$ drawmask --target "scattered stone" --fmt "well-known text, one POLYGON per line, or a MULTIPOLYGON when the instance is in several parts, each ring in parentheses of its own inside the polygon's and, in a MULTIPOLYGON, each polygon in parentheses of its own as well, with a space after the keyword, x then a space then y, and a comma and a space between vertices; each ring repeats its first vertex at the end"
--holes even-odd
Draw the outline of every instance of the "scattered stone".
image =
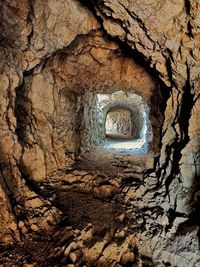
POLYGON ((18 226, 21 230, 24 226, 24 222, 20 221, 19 220, 18 226))
POLYGON ((70 253, 69 256, 69 257, 74 264, 76 262, 81 258, 82 254, 80 250, 76 250, 76 251, 70 253))
POLYGON ((124 221, 126 216, 125 213, 123 213, 121 214, 116 218, 121 222, 123 222, 124 221))
POLYGON ((29 232, 28 231, 27 229, 24 225, 21 229, 22 234, 25 236, 27 236, 25 235, 29 232))
POLYGON ((32 231, 37 232, 39 229, 37 225, 33 224, 30 226, 30 228, 32 231))
POLYGON ((133 262, 135 257, 133 252, 127 251, 123 253, 121 257, 120 262, 122 265, 125 265, 129 263, 129 264, 133 262))
POLYGON ((64 256, 68 256, 70 252, 76 250, 78 247, 77 243, 73 241, 74 242, 72 242, 68 245, 64 251, 64 256))
POLYGON ((115 237, 118 238, 123 238, 125 235, 125 231, 123 230, 120 231, 115 233, 115 237))
POLYGON ((114 187, 110 185, 104 185, 102 186, 101 186, 97 188, 94 189, 95 192, 102 197, 109 198, 113 195, 114 189, 114 187))

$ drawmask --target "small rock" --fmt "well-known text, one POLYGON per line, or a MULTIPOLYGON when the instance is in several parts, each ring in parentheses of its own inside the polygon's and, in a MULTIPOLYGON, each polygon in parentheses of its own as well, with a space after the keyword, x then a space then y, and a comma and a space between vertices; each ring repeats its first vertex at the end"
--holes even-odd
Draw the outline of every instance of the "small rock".
POLYGON ((70 243, 66 248, 64 252, 64 256, 68 256, 69 254, 72 250, 76 250, 78 246, 76 242, 75 243, 74 241, 70 243))
POLYGON ((21 231, 23 235, 26 235, 28 231, 26 227, 25 226, 21 228, 21 231))
POLYGON ((78 235, 80 232, 80 230, 76 229, 72 231, 74 232, 73 233, 76 235, 78 235))
POLYGON ((87 231, 83 230, 82 229, 81 234, 77 239, 77 240, 81 240, 86 241, 92 239, 93 235, 93 230, 94 232, 93 228, 87 231))
POLYGON ((113 195, 114 187, 110 185, 104 185, 102 186, 101 186, 97 188, 94 189, 95 192, 103 197, 108 198, 112 196, 113 195))
POLYGON ((82 254, 80 250, 76 250, 76 251, 70 253, 69 256, 69 257, 74 264, 76 262, 81 258, 82 254))
POLYGON ((65 245, 69 239, 73 237, 73 235, 72 231, 67 231, 67 232, 63 234, 60 240, 59 239, 60 244, 65 242, 65 245))
POLYGON ((133 237, 130 241, 130 246, 133 248, 135 248, 137 245, 136 241, 133 237))
POLYGON ((155 159, 154 161, 154 156, 150 155, 146 157, 145 165, 146 169, 153 169, 154 167, 154 163, 155 159))
POLYGON ((131 252, 127 251, 123 253, 121 257, 120 262, 121 263, 124 265, 125 264, 127 264, 134 261, 135 255, 134 256, 133 252, 131 252))
POLYGON ((19 220, 18 226, 21 230, 24 226, 24 222, 20 221, 19 220))
POLYGON ((121 231, 116 233, 115 236, 117 238, 122 238, 126 235, 125 234, 124 230, 121 231))
POLYGON ((30 226, 30 228, 31 230, 37 232, 39 229, 37 225, 33 224, 30 226))
POLYGON ((141 218, 139 218, 137 221, 138 224, 140 225, 145 221, 141 218))
POLYGON ((121 222, 123 222, 125 218, 125 213, 121 213, 123 214, 121 214, 116 218, 121 222))
POLYGON ((92 261, 96 261, 102 253, 103 250, 108 241, 106 240, 105 240, 95 243, 93 247, 89 248, 85 248, 83 252, 84 254, 84 258, 89 260, 92 261))

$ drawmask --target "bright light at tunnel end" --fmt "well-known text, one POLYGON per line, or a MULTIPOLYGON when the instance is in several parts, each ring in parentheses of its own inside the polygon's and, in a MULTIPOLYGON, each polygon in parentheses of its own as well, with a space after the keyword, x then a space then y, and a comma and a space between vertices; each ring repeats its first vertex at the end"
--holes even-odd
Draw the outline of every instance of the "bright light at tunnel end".
POLYGON ((87 150, 94 149, 100 150, 102 149, 106 151, 133 154, 147 154, 148 150, 148 144, 152 139, 152 132, 151 123, 149 119, 149 109, 143 98, 139 95, 132 92, 127 92, 120 90, 113 93, 95 94, 89 96, 90 101, 89 104, 89 108, 85 110, 84 116, 87 123, 85 128, 83 140, 89 140, 86 142, 84 141, 84 146, 87 150))
POLYGON ((98 102, 98 109, 101 114, 104 107, 108 109, 105 124, 106 133, 100 146, 104 149, 108 150, 112 150, 120 152, 127 152, 136 154, 140 154, 147 153, 148 142, 147 141, 147 122, 148 114, 147 116, 145 105, 141 96, 133 93, 126 93, 122 91, 118 91, 112 94, 97 94, 98 102), (143 125, 141 126, 138 138, 132 137, 130 131, 131 125, 128 119, 128 111, 131 111, 140 114, 141 121, 143 121, 143 125), (122 116, 122 120, 127 120, 120 125, 119 123, 120 119, 118 116, 117 109, 119 114, 120 111, 125 114, 122 116), (113 106, 115 111, 112 111, 113 106), (114 136, 117 135, 117 138, 114 136), (107 107, 109 106, 109 110, 107 107))
POLYGON ((140 150, 144 152, 145 150, 145 140, 143 139, 138 139, 136 140, 130 140, 126 141, 114 140, 111 141, 105 140, 102 145, 104 149, 107 148, 107 149, 122 150, 122 151, 129 150, 129 152, 140 152, 137 150, 140 150))

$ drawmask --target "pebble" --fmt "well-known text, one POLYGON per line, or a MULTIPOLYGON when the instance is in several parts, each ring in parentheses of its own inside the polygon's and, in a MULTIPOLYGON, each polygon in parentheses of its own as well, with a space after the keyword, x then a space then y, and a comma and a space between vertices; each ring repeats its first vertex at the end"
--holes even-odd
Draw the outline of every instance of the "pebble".
POLYGON ((135 255, 134 256, 133 252, 132 252, 127 251, 123 253, 121 257, 120 262, 121 263, 124 265, 130 263, 134 261, 135 255))
POLYGON ((24 222, 20 221, 19 220, 18 226, 21 230, 24 226, 24 222))
POLYGON ((125 233, 122 229, 122 231, 116 233, 115 236, 117 238, 123 238, 125 234, 125 233))
POLYGON ((31 230, 37 232, 39 229, 37 225, 36 224, 32 224, 30 227, 31 230))
POLYGON ((121 213, 123 214, 121 214, 116 218, 121 222, 123 222, 125 218, 125 213, 121 213))
POLYGON ((64 256, 68 256, 69 254, 72 250, 76 250, 78 246, 76 242, 75 243, 74 241, 70 243, 66 248, 64 252, 64 256))

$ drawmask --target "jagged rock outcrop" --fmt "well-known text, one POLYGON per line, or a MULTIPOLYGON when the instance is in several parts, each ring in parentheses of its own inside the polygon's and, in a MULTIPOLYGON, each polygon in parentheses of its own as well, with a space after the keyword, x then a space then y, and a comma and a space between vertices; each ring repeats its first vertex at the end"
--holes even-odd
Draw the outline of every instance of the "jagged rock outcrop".
MULTIPOLYGON (((24 1, 15 0, 0 2, 0 192, 0 244, 10 244, 22 241, 26 235, 44 232, 54 241, 50 247, 49 264, 66 264, 72 262, 75 266, 97 264, 94 266, 126 266, 129 262, 135 266, 198 266, 200 257, 199 244, 199 208, 200 142, 199 106, 200 70, 200 33, 200 6, 197 0, 177 1, 160 1, 102 0, 98 1, 66 0, 24 1), (95 125, 95 118, 99 112, 95 110, 96 94, 110 94, 121 90, 128 94, 133 92, 141 96, 148 107, 153 136, 146 155, 126 155, 118 153, 108 153, 103 149, 97 148, 91 151, 94 137, 98 135, 98 129, 95 125), (108 217, 115 222, 104 229, 98 230, 98 216, 88 213, 85 219, 81 211, 81 206, 85 212, 87 208, 81 193, 88 197, 91 208, 95 209, 95 202, 102 215, 108 207, 108 217), (118 223, 114 210, 116 205, 126 218, 118 223), (56 229, 61 221, 68 228, 56 229), (77 223, 79 219, 85 221, 90 225, 82 225, 77 223), (65 232, 67 239, 60 240, 65 232), (80 198, 80 207, 75 200, 80 198), (76 212, 82 216, 76 217, 76 212)), ((32 264, 40 265, 35 257, 32 264)))

